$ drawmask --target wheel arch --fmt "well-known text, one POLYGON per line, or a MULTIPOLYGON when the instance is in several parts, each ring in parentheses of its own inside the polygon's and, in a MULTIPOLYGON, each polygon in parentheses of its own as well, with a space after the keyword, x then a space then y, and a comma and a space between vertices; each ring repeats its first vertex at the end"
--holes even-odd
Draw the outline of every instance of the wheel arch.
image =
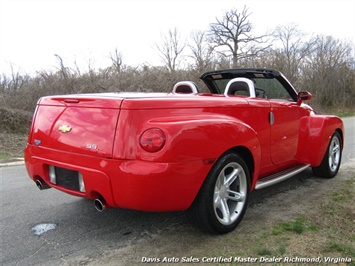
POLYGON ((338 128, 335 130, 335 131, 339 133, 341 137, 342 147, 343 149, 344 147, 344 134, 342 129, 338 128))
POLYGON ((256 169, 257 160, 254 156, 250 149, 244 146, 236 146, 229 149, 222 154, 221 155, 217 160, 222 157, 226 154, 231 152, 236 154, 240 156, 245 162, 248 168, 249 173, 251 178, 250 183, 250 190, 254 189, 257 178, 257 174, 256 169))
POLYGON ((247 147, 241 146, 236 146, 227 151, 228 152, 233 152, 241 156, 243 160, 244 160, 248 167, 249 173, 252 175, 254 172, 255 167, 254 158, 251 152, 247 147))

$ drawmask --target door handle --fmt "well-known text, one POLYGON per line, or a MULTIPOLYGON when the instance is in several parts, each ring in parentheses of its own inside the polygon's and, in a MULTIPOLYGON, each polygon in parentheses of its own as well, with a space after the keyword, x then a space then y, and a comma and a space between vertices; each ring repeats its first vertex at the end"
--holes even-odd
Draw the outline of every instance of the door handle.
POLYGON ((273 112, 270 112, 269 115, 269 121, 270 125, 273 125, 274 123, 274 116, 273 112))

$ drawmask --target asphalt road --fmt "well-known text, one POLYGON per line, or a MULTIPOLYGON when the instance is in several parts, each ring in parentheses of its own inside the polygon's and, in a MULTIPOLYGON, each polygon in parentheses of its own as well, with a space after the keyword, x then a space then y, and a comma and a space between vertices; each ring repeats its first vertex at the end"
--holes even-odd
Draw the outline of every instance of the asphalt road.
MULTIPOLYGON (((39 191, 32 180, 28 178, 25 168, 22 164, 21 166, 5 167, 0 168, 0 178, 1 182, 0 191, 1 214, 0 221, 1 230, 0 249, 0 265, 85 265, 106 252, 133 245, 142 239, 152 238, 156 235, 168 234, 172 231, 182 227, 188 231, 194 230, 186 220, 184 214, 180 212, 164 213, 150 213, 117 209, 113 209, 100 213, 95 210, 92 201, 71 196, 53 189, 39 191), (33 230, 40 224, 40 230, 33 230)), ((286 186, 290 188, 299 186, 303 179, 312 176, 311 171, 307 171, 295 177, 259 192, 252 198, 251 203, 263 203, 263 197, 269 197, 286 186)), ((346 135, 345 146, 343 153, 343 163, 355 158, 355 117, 344 119, 346 135)))
POLYGON ((343 158, 342 158, 344 163, 355 157, 355 117, 348 117, 350 118, 345 118, 343 119, 345 130, 345 138, 343 154, 343 158))

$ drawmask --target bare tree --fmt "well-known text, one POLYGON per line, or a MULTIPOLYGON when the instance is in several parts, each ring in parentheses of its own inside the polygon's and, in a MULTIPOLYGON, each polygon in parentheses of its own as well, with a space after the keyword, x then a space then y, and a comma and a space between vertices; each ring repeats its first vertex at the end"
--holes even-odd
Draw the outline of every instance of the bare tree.
POLYGON ((59 68, 58 69, 64 81, 63 84, 65 87, 67 91, 67 93, 71 93, 75 92, 74 85, 75 80, 74 76, 71 75, 71 72, 69 67, 65 67, 62 57, 57 54, 54 54, 54 55, 58 60, 59 64, 59 68))
MULTIPOLYGON (((280 41, 282 48, 278 50, 278 57, 282 59, 279 63, 283 64, 277 67, 280 70, 292 81, 296 81, 299 75, 300 67, 303 61, 312 51, 312 49, 315 45, 317 39, 311 39, 307 41, 306 34, 302 32, 298 29, 296 24, 290 24, 288 25, 278 26, 274 33, 274 37, 276 41, 280 41)), ((276 52, 276 50, 273 51, 276 52)))
POLYGON ((317 36, 315 46, 311 54, 307 57, 307 61, 303 67, 304 74, 306 83, 314 93, 315 97, 323 107, 340 106, 341 103, 346 106, 355 106, 355 74, 353 66, 354 66, 354 49, 352 45, 329 36, 317 36))
POLYGON ((112 64, 112 65, 117 72, 120 73, 121 71, 122 66, 123 62, 123 57, 121 51, 120 53, 116 47, 114 53, 110 53, 110 57, 112 64))
POLYGON ((178 61, 179 57, 184 49, 186 45, 184 41, 182 43, 180 35, 176 28, 173 29, 170 29, 168 33, 164 36, 161 44, 156 44, 156 48, 158 49, 161 58, 164 63, 171 73, 175 72, 178 64, 178 61))
POLYGON ((256 36, 252 35, 252 25, 249 21, 249 16, 252 14, 248 12, 248 9, 245 5, 241 13, 237 9, 233 9, 228 12, 226 12, 222 19, 216 18, 216 23, 210 24, 209 35, 209 41, 213 44, 215 48, 220 47, 226 47, 226 50, 219 52, 226 56, 232 56, 233 67, 237 67, 240 59, 256 56, 267 49, 270 45, 266 46, 264 38, 268 35, 256 36))
POLYGON ((69 76, 70 72, 69 68, 65 67, 64 64, 62 57, 57 54, 54 54, 54 56, 58 59, 59 65, 60 65, 58 69, 63 77, 65 81, 69 80, 69 76))
POLYGON ((213 49, 206 40, 206 36, 205 32, 201 31, 195 31, 191 33, 191 42, 188 46, 191 50, 192 54, 191 56, 194 60, 196 69, 200 72, 202 72, 211 67, 213 59, 213 49))

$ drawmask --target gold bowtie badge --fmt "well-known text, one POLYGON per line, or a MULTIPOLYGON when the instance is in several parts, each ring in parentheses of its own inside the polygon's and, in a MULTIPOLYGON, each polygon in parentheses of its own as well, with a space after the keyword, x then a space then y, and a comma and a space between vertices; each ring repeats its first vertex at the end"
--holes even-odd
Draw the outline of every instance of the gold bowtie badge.
POLYGON ((72 129, 69 125, 63 124, 65 125, 62 125, 57 129, 63 133, 67 133, 71 131, 72 129))

